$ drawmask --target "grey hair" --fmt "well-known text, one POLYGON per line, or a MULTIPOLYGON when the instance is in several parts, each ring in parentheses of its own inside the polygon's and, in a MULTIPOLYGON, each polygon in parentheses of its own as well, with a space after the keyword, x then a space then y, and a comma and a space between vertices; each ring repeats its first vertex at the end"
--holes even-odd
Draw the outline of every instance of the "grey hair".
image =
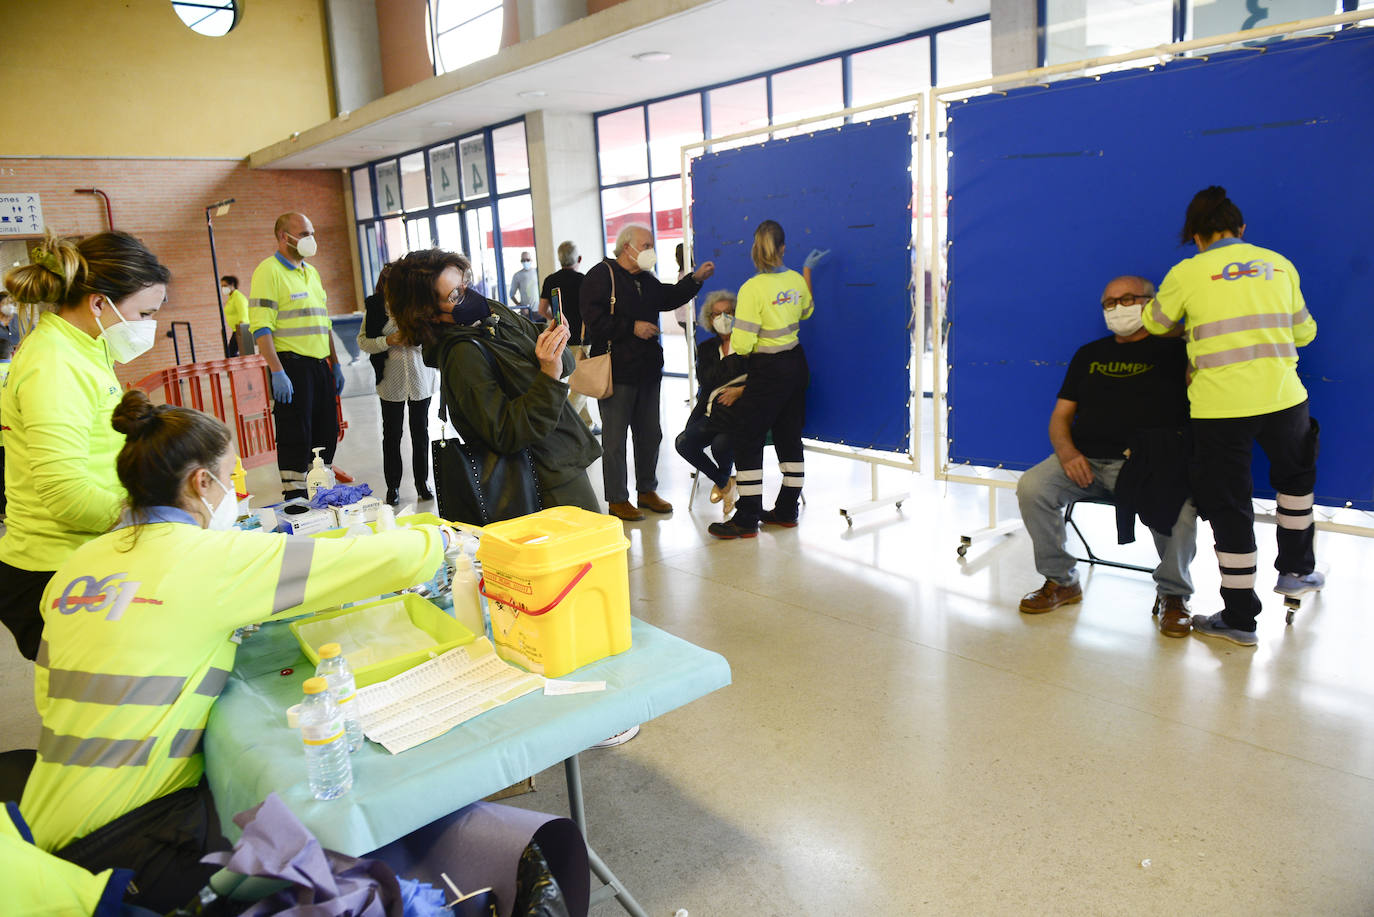
POLYGON ((639 223, 629 223, 621 229, 616 238, 613 250, 613 255, 618 258, 626 246, 630 241, 632 235, 637 231, 642 231, 649 234, 652 238, 652 231, 647 225, 639 223))
POLYGON ((713 291, 706 295, 703 302, 698 311, 697 320, 698 325, 705 328, 711 329, 712 309, 715 304, 723 300, 727 300, 733 303, 737 303, 737 296, 729 290, 722 289, 713 291))
POLYGON ((578 252, 576 244, 571 241, 564 241, 558 246, 557 251, 558 260, 561 267, 566 268, 570 268, 576 264, 578 252))
POLYGON ((1112 279, 1108 286, 1119 281, 1128 280, 1138 281, 1142 285, 1143 291, 1143 295, 1150 297, 1154 297, 1156 290, 1155 285, 1148 279, 1144 277, 1136 275, 1122 275, 1112 279))

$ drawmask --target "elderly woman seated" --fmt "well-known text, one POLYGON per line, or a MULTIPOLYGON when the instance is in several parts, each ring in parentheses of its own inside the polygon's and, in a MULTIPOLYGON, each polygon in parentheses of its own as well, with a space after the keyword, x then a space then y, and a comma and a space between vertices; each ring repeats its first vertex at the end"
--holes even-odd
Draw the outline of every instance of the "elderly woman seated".
POLYGON ((725 290, 717 290, 707 295, 697 317, 699 326, 712 330, 713 336, 697 345, 696 374, 699 386, 694 406, 684 429, 676 438, 675 446, 681 456, 713 482, 710 498, 713 503, 724 501, 726 516, 732 512, 737 492, 732 472, 733 450, 730 432, 730 408, 742 393, 746 367, 744 359, 731 351, 731 339, 736 303, 735 294, 725 290))

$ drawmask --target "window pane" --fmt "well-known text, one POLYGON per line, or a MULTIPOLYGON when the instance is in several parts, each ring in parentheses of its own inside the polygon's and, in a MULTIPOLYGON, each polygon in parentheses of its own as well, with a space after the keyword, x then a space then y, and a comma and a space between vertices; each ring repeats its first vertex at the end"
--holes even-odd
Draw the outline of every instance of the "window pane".
MULTIPOLYGON (((1203 38, 1252 28, 1329 15, 1341 11, 1340 0, 1269 0, 1261 5, 1250 0, 1198 0, 1190 5, 1188 19, 1189 31, 1188 38, 1203 38)), ((1142 45, 1138 44, 1121 50, 1134 50, 1142 45)), ((1097 2, 1090 2, 1090 6, 1096 7, 1097 2)))
POLYGON ((598 117, 597 122, 597 139, 602 185, 647 178, 646 138, 644 132, 644 112, 641 106, 598 117))
POLYGON ((387 219, 382 222, 382 231, 387 261, 393 261, 405 255, 408 251, 403 219, 398 217, 387 219))
MULTIPOLYGON (((857 106, 911 94, 930 87, 930 66, 929 39, 923 37, 858 53, 851 56, 851 79, 852 105, 857 106)), ((905 111, 911 111, 911 104, 904 104, 895 107, 905 111)))
MULTIPOLYGON (((836 58, 811 65, 781 72, 772 76, 773 110, 772 124, 780 124, 806 117, 843 109, 842 65, 840 59, 836 58)), ((842 124, 841 118, 811 123, 802 128, 774 133, 778 137, 795 135, 842 124)))
MULTIPOLYGON (((708 97, 711 137, 719 137, 749 129, 768 126, 766 82, 761 78, 742 83, 734 84, 709 91, 708 97)), ((742 145, 739 141, 717 146, 718 149, 742 145)))
POLYGON ((428 249, 433 246, 430 221, 426 216, 407 220, 406 226, 408 241, 408 251, 414 251, 428 249))
POLYGON ((365 167, 354 170, 352 174, 355 212, 355 219, 368 219, 374 215, 371 188, 371 181, 368 169, 365 167))
POLYGON ((365 296, 371 295, 374 291, 376 275, 379 267, 371 257, 372 253, 369 249, 368 242, 368 227, 357 226, 361 275, 363 280, 365 296))
POLYGON ((411 211, 429 208, 429 204, 423 154, 417 152, 401 158, 400 163, 403 202, 405 210, 411 211))
POLYGON ((498 0, 434 0, 436 8, 432 18, 436 25, 438 52, 437 72, 443 74, 494 54, 499 50, 503 21, 503 4, 498 0))
POLYGON ((525 125, 522 121, 492 131, 492 146, 495 159, 496 183, 498 193, 528 189, 530 185, 525 125))
POLYGON ((453 143, 433 148, 429 151, 430 179, 431 193, 435 206, 459 200, 459 174, 456 147, 453 143))
POLYGON ((685 144, 702 140, 701 99, 699 93, 653 104, 648 107, 649 127, 649 146, 652 174, 658 176, 679 174, 681 170, 680 148, 685 144))
POLYGON ((602 205, 604 221, 606 248, 606 254, 610 255, 616 236, 623 227, 630 223, 640 223, 648 226, 650 219, 649 206, 649 185, 646 183, 632 186, 603 190, 602 195, 602 205))
MULTIPOLYGON (((507 304, 515 308, 512 298, 514 289, 513 277, 522 267, 520 261, 522 254, 529 253, 537 277, 541 277, 535 254, 535 242, 532 205, 530 195, 521 195, 513 198, 503 198, 498 203, 498 216, 500 227, 501 261, 505 271, 505 290, 507 304)), ((536 280, 535 299, 537 295, 538 280, 536 280)), ((528 303, 520 309, 531 308, 528 303)))
POLYGON ((450 212, 438 215, 435 220, 437 233, 437 247, 446 251, 465 253, 461 232, 460 218, 457 213, 450 212))
POLYGON ((939 86, 948 86, 989 79, 991 75, 991 31, 989 22, 985 21, 957 29, 936 33, 936 77, 939 86))
POLYGON ((377 188, 378 213, 384 214, 395 213, 402 209, 401 203, 399 175, 397 163, 393 160, 384 163, 376 164, 375 169, 377 188))
POLYGON ((664 282, 673 283, 678 279, 677 271, 676 246, 683 241, 682 193, 680 178, 653 182, 652 188, 652 200, 654 207, 654 235, 658 261, 657 273, 664 282))
POLYGON ((459 151, 462 173, 461 187, 464 198, 484 197, 490 194, 487 161, 487 149, 485 137, 480 134, 459 140, 459 151))
MULTIPOLYGON (((1172 42, 1173 0, 1046 0, 1046 64, 1049 65, 1120 53, 1172 42)), ((1206 8, 1222 5, 1205 3, 1192 7, 1200 17, 1206 8)))
POLYGON ((496 275, 495 243, 490 205, 466 210, 464 216, 469 249, 466 253, 471 261, 474 287, 482 294, 497 300, 501 296, 496 275))

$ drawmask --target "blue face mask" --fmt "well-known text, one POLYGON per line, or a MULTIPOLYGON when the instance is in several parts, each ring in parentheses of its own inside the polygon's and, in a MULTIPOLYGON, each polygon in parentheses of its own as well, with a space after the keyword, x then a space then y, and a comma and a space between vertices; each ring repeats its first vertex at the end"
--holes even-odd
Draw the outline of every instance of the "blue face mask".
POLYGON ((465 291, 464 297, 457 303, 453 305, 451 314, 455 324, 464 325, 470 325, 487 317, 490 313, 490 308, 485 297, 470 288, 465 291))

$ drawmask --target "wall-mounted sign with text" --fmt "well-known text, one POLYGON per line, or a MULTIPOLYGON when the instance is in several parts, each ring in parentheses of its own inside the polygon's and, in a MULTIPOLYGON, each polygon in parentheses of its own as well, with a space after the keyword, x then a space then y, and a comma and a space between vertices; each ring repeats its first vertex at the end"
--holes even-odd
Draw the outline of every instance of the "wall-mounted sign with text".
POLYGON ((39 193, 30 192, 0 192, 0 236, 42 235, 44 223, 39 193))

